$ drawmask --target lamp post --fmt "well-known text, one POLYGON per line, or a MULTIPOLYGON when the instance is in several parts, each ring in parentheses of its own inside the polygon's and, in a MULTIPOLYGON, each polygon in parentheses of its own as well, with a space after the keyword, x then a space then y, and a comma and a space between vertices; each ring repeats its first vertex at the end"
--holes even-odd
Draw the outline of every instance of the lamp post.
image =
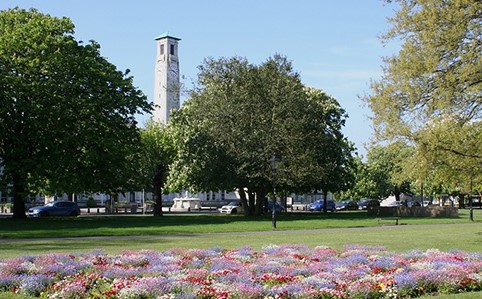
POLYGON ((473 202, 472 204, 473 198, 472 199, 473 178, 471 173, 470 184, 470 193, 469 198, 470 210, 469 217, 470 221, 474 222, 473 213, 473 202))
POLYGON ((276 156, 271 156, 273 157, 269 160, 272 173, 272 180, 273 194, 273 198, 272 217, 272 228, 276 228, 276 202, 277 204, 276 195, 276 183, 275 185, 276 178, 276 174, 278 165, 277 164, 279 160, 276 156))

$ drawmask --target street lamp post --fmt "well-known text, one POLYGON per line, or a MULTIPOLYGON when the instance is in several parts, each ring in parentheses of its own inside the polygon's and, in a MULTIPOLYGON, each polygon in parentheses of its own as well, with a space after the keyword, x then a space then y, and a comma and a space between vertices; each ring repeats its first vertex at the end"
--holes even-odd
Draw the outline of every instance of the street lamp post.
POLYGON ((276 192, 276 183, 275 185, 276 180, 277 164, 279 160, 276 156, 274 156, 269 160, 272 173, 272 178, 273 194, 273 198, 272 217, 272 228, 276 228, 276 205, 277 201, 276 192))
POLYGON ((470 210, 469 217, 470 221, 474 222, 473 213, 473 205, 472 201, 474 200, 472 198, 473 178, 471 174, 470 183, 470 193, 469 198, 470 210))

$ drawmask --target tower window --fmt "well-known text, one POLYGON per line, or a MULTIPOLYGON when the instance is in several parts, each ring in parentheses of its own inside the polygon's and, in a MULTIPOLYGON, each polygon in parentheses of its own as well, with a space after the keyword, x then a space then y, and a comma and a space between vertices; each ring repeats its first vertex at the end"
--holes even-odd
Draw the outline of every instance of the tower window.
POLYGON ((160 47, 160 54, 163 55, 164 55, 164 44, 161 44, 160 47))
POLYGON ((175 46, 171 44, 170 47, 170 53, 171 55, 175 55, 175 46))

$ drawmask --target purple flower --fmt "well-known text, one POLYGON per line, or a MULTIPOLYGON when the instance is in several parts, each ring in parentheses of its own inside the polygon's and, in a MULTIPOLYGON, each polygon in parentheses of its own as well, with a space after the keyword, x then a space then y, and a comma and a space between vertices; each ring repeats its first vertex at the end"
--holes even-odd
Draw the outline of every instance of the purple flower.
POLYGON ((114 298, 157 298, 161 299, 206 297, 213 298, 262 298, 266 297, 283 298, 391 298, 395 295, 410 297, 432 292, 456 292, 460 290, 482 290, 482 255, 460 251, 444 252, 434 249, 424 251, 412 251, 400 254, 386 251, 379 247, 349 245, 343 251, 324 247, 310 248, 304 245, 269 245, 258 251, 246 246, 235 250, 225 250, 221 248, 201 249, 185 249, 175 248, 164 252, 148 251, 126 251, 117 255, 108 255, 100 251, 77 255, 49 254, 33 257, 22 257, 0 261, 0 291, 15 291, 30 296, 43 296, 53 298, 87 298, 102 295, 114 298))
POLYGON ((395 261, 394 261, 393 257, 385 256, 380 256, 371 262, 370 268, 374 268, 389 269, 395 267, 396 267, 395 261))
POLYGON ((6 274, 0 276, 0 292, 3 291, 10 291, 19 287, 20 283, 20 278, 18 275, 6 274))
POLYGON ((396 285, 399 289, 415 289, 418 285, 418 281, 419 277, 418 277, 412 273, 404 271, 404 272, 399 273, 394 276, 394 280, 396 285))
POLYGON ((36 275, 25 275, 20 279, 20 283, 18 293, 27 296, 38 296, 47 286, 51 284, 52 277, 47 275, 41 274, 36 275))
POLYGON ((336 286, 335 282, 331 280, 319 277, 312 276, 304 279, 300 281, 300 284, 306 286, 307 288, 311 288, 316 290, 320 290, 326 288, 330 289, 334 289, 336 286))

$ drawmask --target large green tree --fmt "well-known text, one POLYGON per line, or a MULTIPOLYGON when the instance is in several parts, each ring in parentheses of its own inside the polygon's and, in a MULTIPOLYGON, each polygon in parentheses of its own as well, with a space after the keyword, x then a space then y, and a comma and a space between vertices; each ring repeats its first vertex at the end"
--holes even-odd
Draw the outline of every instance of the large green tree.
POLYGON ((137 188, 141 187, 153 193, 154 205, 153 216, 162 216, 162 196, 170 164, 173 162, 174 148, 169 128, 159 122, 155 122, 151 119, 141 131, 141 147, 139 152, 137 152, 137 159, 136 161, 140 163, 135 173, 137 188))
POLYGON ((74 38, 74 26, 68 18, 58 18, 43 14, 34 9, 28 11, 16 8, 0 12, 0 162, 3 168, 2 178, 12 185, 14 201, 14 217, 25 217, 24 197, 30 192, 51 192, 112 191, 130 187, 124 174, 131 169, 133 154, 139 145, 139 133, 136 127, 135 113, 148 112, 151 108, 146 98, 132 83, 132 78, 121 72, 100 55, 100 46, 92 41, 85 46, 74 38))
POLYGON ((420 131, 419 134, 424 134, 426 139, 432 140, 429 142, 425 142, 419 145, 413 156, 407 161, 405 169, 406 174, 414 180, 418 181, 418 187, 422 189, 422 183, 424 188, 423 192, 426 194, 448 193, 453 194, 467 194, 481 192, 482 176, 481 166, 474 159, 467 157, 461 158, 454 152, 463 152, 468 148, 482 147, 482 138, 480 126, 481 122, 476 122, 460 125, 456 122, 451 121, 450 116, 435 118, 425 129, 420 131), (444 140, 458 141, 448 150, 441 151, 434 148, 436 143, 439 146, 447 146, 444 140))
POLYGON ((293 69, 291 63, 285 58, 277 55, 258 66, 248 63, 246 59, 237 57, 219 60, 209 59, 200 67, 199 85, 193 92, 181 111, 173 117, 172 124, 177 130, 178 149, 169 180, 169 185, 178 188, 192 188, 203 190, 213 190, 220 189, 245 191, 240 193, 242 201, 248 206, 247 213, 254 214, 260 213, 264 199, 272 189, 274 183, 282 193, 309 191, 319 189, 324 182, 329 182, 330 173, 340 168, 331 165, 340 163, 344 160, 332 154, 347 154, 349 146, 340 131, 346 115, 335 100, 323 93, 303 86, 298 75, 293 69), (272 174, 269 161, 274 156, 281 160, 276 175, 272 174), (347 150, 333 151, 332 144, 336 142, 347 150))
POLYGON ((341 190, 336 193, 337 198, 344 199, 349 199, 358 200, 364 198, 379 198, 378 192, 374 181, 372 177, 369 172, 368 167, 361 157, 355 156, 352 160, 351 175, 353 178, 353 182, 351 186, 345 190, 341 190))
POLYGON ((339 195, 343 198, 361 199, 362 198, 375 198, 381 200, 393 194, 399 201, 401 193, 410 194, 412 186, 412 179, 408 175, 412 170, 420 165, 411 164, 414 148, 402 141, 397 141, 389 144, 379 145, 373 145, 368 149, 366 161, 364 163, 360 157, 356 157, 352 159, 351 168, 354 183, 347 188, 345 192, 339 192, 339 195))
POLYGON ((401 141, 399 141, 385 145, 380 145, 372 146, 367 153, 366 172, 372 183, 372 188, 378 199, 382 199, 393 194, 398 202, 400 200, 400 195, 403 193, 407 194, 411 193, 411 182, 402 169, 406 166, 405 162, 413 155, 413 148, 401 141))
POLYGON ((482 172, 482 90, 482 2, 478 0, 461 0, 453 1, 431 0, 392 0, 400 6, 394 17, 390 19, 393 26, 384 37, 385 41, 398 40, 403 44, 397 55, 387 58, 383 76, 380 80, 372 82, 373 94, 366 98, 372 110, 377 137, 381 139, 408 138, 416 147, 420 157, 436 158, 447 167, 461 170, 471 168, 476 175, 482 172))
MULTIPOLYGON (((315 155, 315 163, 312 163, 321 170, 318 175, 309 177, 313 180, 305 180, 308 189, 315 186, 314 190, 322 190, 324 195, 324 212, 326 212, 327 206, 327 196, 328 192, 334 193, 346 190, 353 186, 355 179, 354 170, 356 166, 353 155, 355 149, 353 144, 342 134, 342 128, 344 127, 347 115, 336 100, 319 89, 311 88, 305 88, 308 104, 306 111, 308 120, 304 142, 306 148, 310 147, 315 155), (323 151, 318 147, 323 144, 323 151)), ((294 184, 302 184, 302 182, 298 182, 294 184)))

